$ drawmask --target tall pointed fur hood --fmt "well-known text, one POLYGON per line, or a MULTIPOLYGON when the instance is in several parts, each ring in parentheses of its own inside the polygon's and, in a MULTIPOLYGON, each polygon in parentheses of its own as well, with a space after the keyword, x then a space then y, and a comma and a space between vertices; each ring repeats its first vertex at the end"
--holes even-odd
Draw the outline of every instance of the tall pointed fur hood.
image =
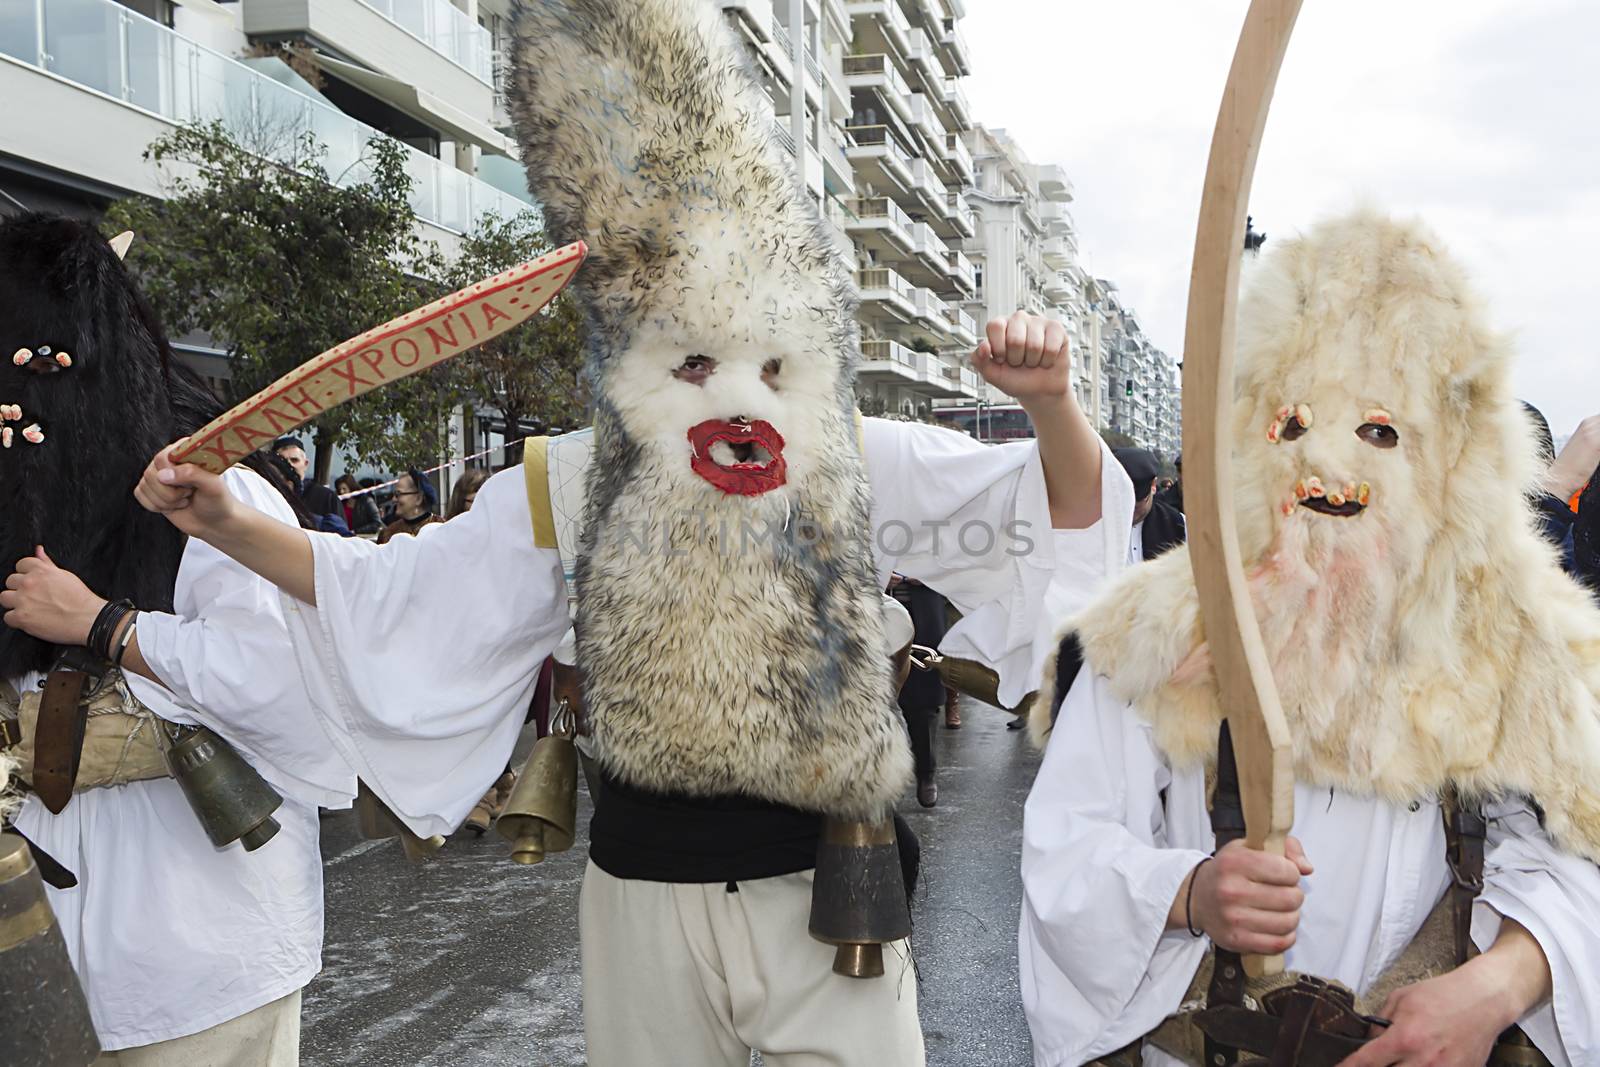
POLYGON ((854 291, 831 238, 774 137, 773 111, 716 5, 702 0, 523 0, 516 13, 513 109, 532 188, 556 241, 587 240, 592 254, 572 288, 589 321, 587 374, 595 396, 595 440, 577 576, 578 651, 600 759, 613 774, 642 787, 699 794, 740 793, 829 813, 878 815, 910 780, 910 751, 895 712, 868 537, 868 494, 853 419, 853 379, 859 354, 854 291))
MULTIPOLYGON (((1529 795, 1544 809, 1549 830, 1563 846, 1600 861, 1600 609, 1561 571, 1553 550, 1537 534, 1522 491, 1533 475, 1533 441, 1509 384, 1510 346, 1486 326, 1484 310, 1462 271, 1424 227, 1365 212, 1328 222, 1278 248, 1257 268, 1239 312, 1234 448, 1239 537, 1250 589, 1294 741, 1297 776, 1303 781, 1404 802, 1453 783, 1470 795, 1529 795)), ((1082 639, 1087 665, 1153 724, 1158 745, 1179 765, 1212 758, 1222 714, 1204 640, 1188 550, 1131 569, 1067 627, 1082 639)))

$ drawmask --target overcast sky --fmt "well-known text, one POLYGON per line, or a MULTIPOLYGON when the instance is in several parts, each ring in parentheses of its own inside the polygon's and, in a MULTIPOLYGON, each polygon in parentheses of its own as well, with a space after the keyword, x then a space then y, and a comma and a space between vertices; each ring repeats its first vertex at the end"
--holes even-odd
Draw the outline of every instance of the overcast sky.
MULTIPOLYGON (((1268 125, 1251 203, 1257 226, 1276 238, 1365 199, 1389 211, 1421 215, 1472 268, 1497 326, 1513 332, 1519 353, 1515 381, 1520 394, 1544 410, 1558 439, 1600 405, 1600 121, 1600 5, 1585 0, 1307 0, 1289 50, 1268 125)), ((977 122, 1010 129, 1033 161, 1062 163, 1075 184, 1080 243, 1092 272, 1115 281, 1155 342, 1179 359, 1199 191, 1216 111, 1247 3, 1243 0, 966 0, 974 75, 965 83, 977 122)))

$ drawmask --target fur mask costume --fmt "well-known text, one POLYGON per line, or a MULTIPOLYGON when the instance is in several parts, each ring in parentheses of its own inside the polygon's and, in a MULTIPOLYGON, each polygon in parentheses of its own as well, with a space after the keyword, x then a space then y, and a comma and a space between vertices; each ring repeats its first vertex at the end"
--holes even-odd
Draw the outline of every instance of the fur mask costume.
MULTIPOLYGON (((1233 456, 1240 549, 1256 613, 1293 738, 1296 776, 1302 781, 1403 803, 1453 783, 1468 796, 1531 796, 1543 809, 1548 830, 1562 847, 1600 861, 1600 613, 1536 533, 1522 490, 1532 480, 1534 443, 1509 385, 1510 347, 1487 328, 1481 304, 1458 267, 1422 227, 1364 213, 1325 224, 1277 249, 1258 267, 1239 313, 1233 456)), ((1089 666, 1154 726, 1155 741, 1177 766, 1213 760, 1222 713, 1205 645, 1187 548, 1130 570, 1067 627, 1079 633, 1089 666)), ((1036 703, 1047 722, 1053 696, 1036 703)))
MULTIPOLYGON (((128 598, 143 610, 169 611, 185 537, 164 518, 137 506, 131 492, 149 460, 161 447, 203 425, 221 409, 199 379, 173 361, 158 322, 117 255, 92 225, 67 218, 28 214, 0 224, 0 415, 0 434, 9 431, 10 447, 0 450, 0 561, 6 572, 41 544, 59 566, 78 575, 93 592, 109 599, 128 598), (38 444, 24 438, 24 429, 38 426, 38 444)), ((0 678, 49 669, 58 650, 18 630, 0 627, 0 678)))
POLYGON ((854 420, 852 386, 859 346, 849 274, 774 140, 771 108, 716 6, 701 0, 549 0, 523 3, 517 14, 513 108, 532 187, 554 241, 587 240, 592 253, 572 287, 588 318, 588 376, 596 398, 595 439, 577 580, 578 655, 599 756, 609 771, 637 787, 699 795, 742 794, 839 816, 877 817, 899 796, 912 775, 908 742, 896 712, 868 539, 868 496, 854 420))

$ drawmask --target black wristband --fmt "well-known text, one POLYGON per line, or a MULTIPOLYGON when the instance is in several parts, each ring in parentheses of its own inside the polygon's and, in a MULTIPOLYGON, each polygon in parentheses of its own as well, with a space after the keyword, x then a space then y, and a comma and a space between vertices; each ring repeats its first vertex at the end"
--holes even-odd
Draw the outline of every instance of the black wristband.
POLYGON ((121 621, 135 610, 130 600, 108 601, 102 608, 91 626, 85 647, 101 660, 112 661, 114 652, 111 644, 121 621))
POLYGON ((1212 861, 1213 857, 1208 856, 1199 862, 1192 871, 1188 884, 1185 901, 1185 920, 1186 928, 1192 936, 1198 938, 1204 936, 1204 931, 1195 927, 1192 918, 1192 902, 1195 884, 1197 882, 1200 870, 1208 863, 1212 861))

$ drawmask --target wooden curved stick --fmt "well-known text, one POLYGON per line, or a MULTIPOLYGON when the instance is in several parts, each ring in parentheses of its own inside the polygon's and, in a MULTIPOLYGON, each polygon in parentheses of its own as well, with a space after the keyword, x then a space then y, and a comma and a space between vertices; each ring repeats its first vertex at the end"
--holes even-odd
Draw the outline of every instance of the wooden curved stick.
MULTIPOLYGON (((1251 184, 1272 93, 1303 0, 1253 0, 1245 21, 1218 116, 1201 203, 1188 306, 1182 388, 1188 538, 1206 637, 1236 751, 1248 846, 1281 854, 1293 819, 1293 774, 1291 740, 1243 573, 1235 521, 1231 464, 1234 326, 1239 274, 1251 184)), ((1280 957, 1245 959, 1252 975, 1281 973, 1284 964, 1280 957)))
POLYGON ((173 463, 192 462, 218 475, 252 451, 301 426, 326 411, 385 384, 419 372, 473 348, 527 320, 553 300, 571 280, 588 253, 581 240, 518 265, 365 332, 318 355, 212 421, 172 450, 173 463))

